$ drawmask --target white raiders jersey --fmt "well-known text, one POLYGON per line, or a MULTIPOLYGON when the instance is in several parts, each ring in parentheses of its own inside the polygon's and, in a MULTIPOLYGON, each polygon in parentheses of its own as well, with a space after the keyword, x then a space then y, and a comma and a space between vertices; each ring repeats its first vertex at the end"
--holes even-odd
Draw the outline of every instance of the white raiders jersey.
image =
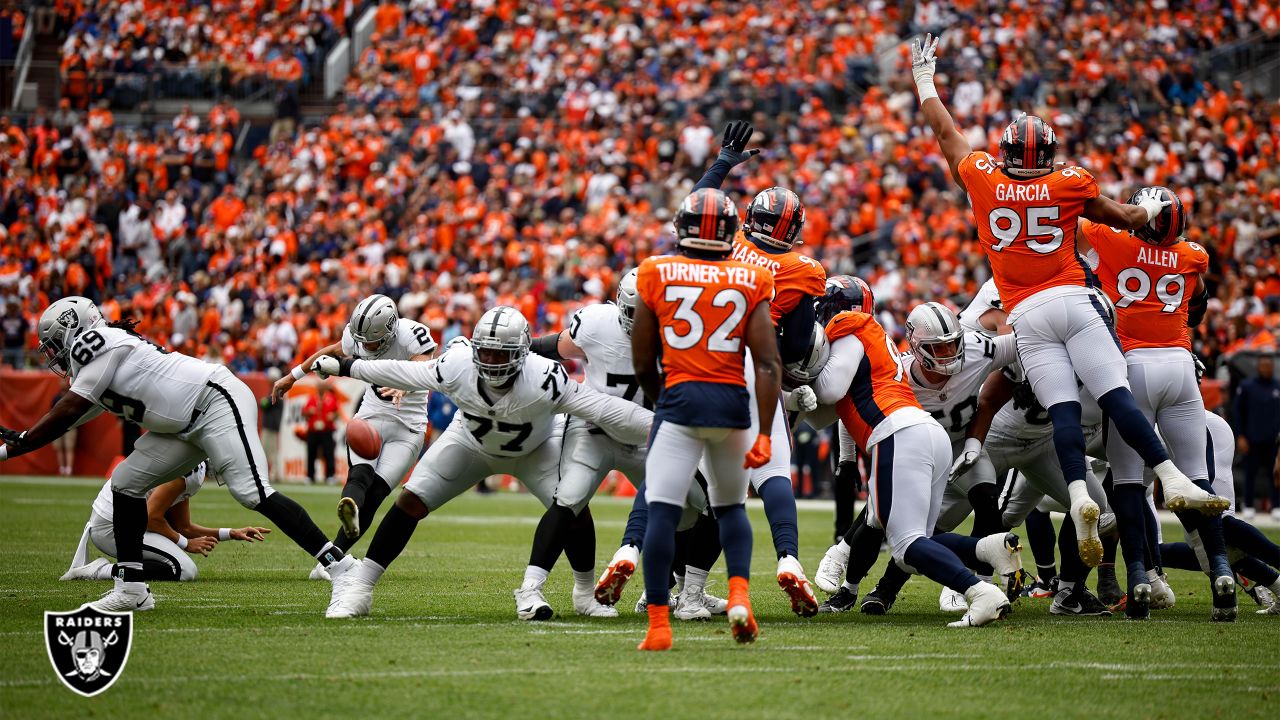
POLYGON ((914 354, 903 354, 902 359, 911 388, 924 410, 930 413, 946 430, 953 444, 964 440, 978 405, 978 396, 984 381, 992 371, 1000 369, 1016 361, 1016 342, 1013 335, 992 338, 982 333, 967 330, 964 343, 965 361, 960 372, 952 376, 940 387, 930 388, 920 380, 914 354))
POLYGON ((568 330, 570 337, 586 356, 585 373, 586 385, 601 392, 652 408, 641 389, 634 373, 630 336, 621 325, 619 308, 611 302, 585 306, 573 315, 568 330))
POLYGON ((97 406, 153 432, 176 434, 191 426, 195 404, 218 366, 181 354, 166 351, 142 337, 117 328, 101 327, 83 332, 72 345, 70 356, 71 391, 92 402, 97 406))
MULTIPOLYGON (((185 487, 169 506, 173 507, 191 498, 202 488, 207 476, 207 463, 203 461, 182 478, 185 482, 185 487)), ((109 520, 113 519, 113 495, 110 479, 104 485, 95 499, 92 506, 93 512, 103 519, 109 520)), ((147 491, 148 498, 154 490, 147 491)))
MULTIPOLYGON (((1031 440, 1049 436, 1053 433, 1052 421, 1047 411, 1036 398, 1029 382, 1023 381, 1015 383, 1014 398, 998 411, 992 422, 991 431, 1005 436, 1026 440, 1031 440)), ((1089 394, 1077 380, 1082 413, 1081 426, 1086 427, 1102 424, 1103 414, 1095 399, 1089 394)))
MULTIPOLYGON (((351 336, 349 325, 344 328, 341 340, 341 351, 344 355, 364 359, 409 360, 418 355, 428 355, 436 350, 437 344, 426 325, 404 318, 398 318, 394 338, 387 348, 373 358, 367 350, 351 336)), ((393 418, 415 432, 424 432, 427 424, 428 393, 423 391, 410 392, 403 397, 398 408, 393 402, 384 399, 378 395, 379 386, 375 384, 366 389, 356 416, 360 418, 378 417, 393 418)))
POLYGON ((958 319, 962 328, 991 336, 992 332, 981 325, 980 318, 988 311, 993 309, 1002 310, 1003 306, 993 279, 988 279, 979 289, 972 300, 958 315, 958 319))
POLYGON ((471 346, 460 343, 452 346, 440 358, 427 362, 409 362, 386 360, 357 360, 351 364, 350 376, 384 386, 412 390, 423 389, 443 393, 459 407, 452 423, 467 431, 462 436, 471 439, 477 451, 500 457, 520 457, 543 444, 552 434, 557 414, 566 413, 594 423, 616 440, 627 445, 639 445, 645 442, 652 420, 652 412, 636 404, 604 394, 571 379, 560 363, 534 354, 528 355, 513 385, 504 392, 496 391, 482 382, 473 363, 471 346))

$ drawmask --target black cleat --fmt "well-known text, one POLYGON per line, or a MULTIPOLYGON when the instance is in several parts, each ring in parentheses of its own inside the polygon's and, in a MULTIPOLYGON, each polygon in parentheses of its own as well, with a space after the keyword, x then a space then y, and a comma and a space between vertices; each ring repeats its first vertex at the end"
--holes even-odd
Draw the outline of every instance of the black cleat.
POLYGON ((1081 582, 1069 590, 1060 590, 1055 596, 1050 609, 1051 614, 1075 616, 1111 616, 1111 610, 1086 588, 1081 582))
POLYGON ((1213 595, 1213 608, 1211 614, 1211 620, 1215 622, 1235 622, 1238 612, 1238 608, 1235 589, 1234 576, 1224 575, 1216 578, 1212 583, 1213 595))
POLYGON ((1058 590, 1059 579, 1056 575, 1047 580, 1036 578, 1034 582, 1023 587, 1022 596, 1033 599, 1039 599, 1052 598, 1057 594, 1058 590))
POLYGON ((892 607, 896 599, 896 595, 891 595, 887 593, 883 593, 878 586, 863 599, 859 610, 864 614, 881 616, 887 614, 892 607))
POLYGON ((1151 586, 1145 582, 1134 586, 1133 591, 1129 594, 1124 608, 1126 618, 1133 620, 1149 620, 1150 614, 1151 586))
POLYGON ((818 607, 818 613, 840 613, 848 611, 854 608, 857 603, 857 594, 842 586, 837 591, 818 607))
POLYGON ((1108 606, 1113 606, 1119 603, 1124 597, 1124 592, 1117 580, 1114 565, 1103 565, 1098 568, 1097 597, 1102 603, 1108 606))

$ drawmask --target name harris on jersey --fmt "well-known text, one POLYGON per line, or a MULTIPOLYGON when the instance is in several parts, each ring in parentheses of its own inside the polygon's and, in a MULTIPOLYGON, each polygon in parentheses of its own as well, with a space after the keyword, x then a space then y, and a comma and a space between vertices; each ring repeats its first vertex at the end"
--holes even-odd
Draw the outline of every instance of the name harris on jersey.
POLYGON ((752 249, 744 242, 741 241, 734 244, 731 256, 733 260, 762 267, 768 270, 773 274, 777 274, 782 267, 780 262, 752 249))
POLYGON ((753 289, 757 287, 755 275, 750 268, 739 266, 725 266, 696 263, 662 263, 657 266, 661 283, 690 283, 706 285, 727 284, 753 289))

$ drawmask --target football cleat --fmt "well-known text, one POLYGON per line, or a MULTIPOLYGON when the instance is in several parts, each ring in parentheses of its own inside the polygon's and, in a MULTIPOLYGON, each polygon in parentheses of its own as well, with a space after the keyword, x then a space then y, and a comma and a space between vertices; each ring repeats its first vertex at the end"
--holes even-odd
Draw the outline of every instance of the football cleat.
POLYGON ((969 609, 961 619, 948 624, 948 627, 962 628, 983 626, 1005 617, 1011 612, 1012 607, 1010 602, 1001 589, 990 583, 980 582, 971 587, 965 592, 964 597, 968 603, 969 609))
POLYGON ((1081 582, 1069 589, 1058 592, 1055 596, 1050 609, 1051 614, 1057 615, 1080 616, 1111 616, 1111 610, 1081 582))
POLYGON ((948 587, 943 587, 939 599, 939 607, 942 612, 955 613, 964 613, 969 609, 962 593, 959 593, 948 587))
POLYGON ((1255 601, 1262 607, 1255 613, 1261 615, 1280 615, 1280 602, 1270 588, 1263 586, 1256 586, 1255 591, 1253 594, 1255 601))
POLYGON ((817 600, 798 560, 794 556, 787 555, 779 559, 777 570, 777 582, 790 599, 793 612, 802 617, 811 617, 817 614, 818 608, 817 600))
POLYGON ((522 586, 514 591, 517 616, 520 620, 533 621, 543 621, 550 620, 555 613, 546 600, 540 585, 532 581, 526 581, 522 586))
POLYGON ((1023 589, 1023 596, 1035 599, 1042 599, 1054 597, 1058 590, 1058 579, 1056 576, 1046 581, 1037 577, 1037 578, 1023 589))
POLYGON ((753 643, 758 638, 758 625, 752 612, 749 597, 749 583, 744 577, 730 577, 730 588, 727 613, 730 624, 731 633, 735 641, 741 644, 753 643))
POLYGON ((635 614, 646 614, 647 610, 647 593, 643 591, 635 603, 634 610, 635 614))
POLYGON ((1083 496, 1078 498, 1072 503, 1069 514, 1077 532, 1079 557, 1086 566, 1091 568, 1096 567, 1101 563, 1103 555, 1103 546, 1099 538, 1098 527, 1098 521, 1101 513, 1098 504, 1087 497, 1083 496))
POLYGON ((701 599, 704 607, 713 615, 726 615, 728 604, 727 599, 708 594, 704 590, 701 594, 701 599))
POLYGON ((649 617, 649 624, 645 638, 637 649, 643 651, 665 651, 670 649, 672 645, 672 635, 667 607, 655 605, 647 608, 647 613, 649 617))
POLYGON ((1145 620, 1150 618, 1150 606, 1152 591, 1151 585, 1146 583, 1136 584, 1125 600, 1124 611, 1127 619, 1136 620, 1145 620))
POLYGON ((828 549, 821 560, 814 578, 814 584, 823 591, 829 594, 836 593, 841 588, 848 562, 850 547, 842 540, 828 549))
POLYGON ((575 587, 572 593, 572 601, 575 612, 579 615, 590 617, 615 618, 619 616, 617 609, 613 606, 601 604, 595 598, 591 589, 581 592, 575 587))
POLYGON ((1116 517, 1113 512, 1105 511, 1100 514, 1098 522, 1098 532, 1100 536, 1107 537, 1118 536, 1118 525, 1116 517))
POLYGON ((322 563, 317 563, 311 571, 308 577, 309 580, 317 580, 330 581, 331 579, 329 572, 322 563))
POLYGON ((1176 599, 1173 591, 1167 581, 1167 576, 1163 574, 1159 574, 1152 571, 1148 571, 1148 575, 1152 589, 1150 608, 1154 610, 1159 609, 1169 609, 1175 606, 1176 599))
POLYGON ((976 555, 979 560, 992 566, 995 578, 999 579, 999 585, 1010 600, 1017 598, 1024 582, 1020 553, 1022 549, 1017 535, 1013 533, 996 533, 979 539, 976 548, 976 555))
POLYGON ((864 614, 880 616, 886 615, 891 609, 896 599, 896 594, 891 594, 885 591, 882 591, 878 585, 862 600, 860 607, 860 612, 864 614))
POLYGON ((83 580, 110 580, 113 563, 105 558, 97 558, 85 564, 69 568, 58 580, 62 581, 83 580))
POLYGON ((352 539, 358 538, 361 532, 359 518, 359 509, 354 499, 349 497, 344 497, 339 500, 337 507, 337 515, 343 532, 347 538, 352 539))
POLYGON ((694 621, 710 620, 713 616, 727 614, 727 600, 708 595, 703 591, 696 592, 686 589, 675 598, 672 614, 677 620, 694 621))
POLYGON ((1109 607, 1119 602, 1124 597, 1124 592, 1117 580, 1114 564, 1103 564, 1098 567, 1097 596, 1101 602, 1109 607))
POLYGON ((857 603, 857 594, 845 587, 841 586, 838 590, 819 606, 818 613, 842 613, 853 609, 857 603))
MULTIPOLYGON (((594 595, 596 601, 604 605, 615 605, 619 600, 623 590, 630 578, 635 573, 639 560, 639 550, 633 545, 623 545, 615 553, 596 585, 594 595)), ((643 608, 637 605, 637 612, 644 612, 643 608)))
POLYGON ((90 607, 101 612, 138 612, 152 610, 155 606, 155 600, 146 583, 142 582, 126 582, 116 579, 114 588, 105 594, 98 600, 90 603, 90 607))
POLYGON ((331 601, 326 611, 326 618, 350 618, 368 615, 371 609, 374 582, 364 576, 363 562, 347 554, 339 561, 327 567, 332 583, 331 601))
POLYGON ((1215 622, 1234 622, 1238 613, 1238 607, 1236 597, 1234 576, 1227 575, 1214 578, 1212 585, 1214 595, 1211 620, 1215 622))
POLYGON ((1219 515, 1230 507, 1230 501, 1207 491, 1197 486, 1176 468, 1171 461, 1166 461, 1154 470, 1161 481, 1164 494, 1166 508, 1174 512, 1189 509, 1195 509, 1207 515, 1219 515))

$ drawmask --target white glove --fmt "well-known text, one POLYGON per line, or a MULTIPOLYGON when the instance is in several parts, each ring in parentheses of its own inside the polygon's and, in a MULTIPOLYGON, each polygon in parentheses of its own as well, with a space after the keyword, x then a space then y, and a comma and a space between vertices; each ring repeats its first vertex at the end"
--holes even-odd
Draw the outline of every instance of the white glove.
POLYGON ((968 472, 978 462, 982 448, 982 442, 975 438, 967 438, 963 450, 955 460, 951 468, 949 482, 953 483, 968 472))
POLYGON ((1137 205, 1147 212, 1147 223, 1149 223, 1159 215, 1163 208, 1172 204, 1171 200, 1162 200, 1156 194, 1151 194, 1141 200, 1137 205))
POLYGON ((313 364, 311 369, 315 372, 322 378, 327 378, 331 376, 338 376, 341 366, 339 358, 325 355, 317 359, 313 364))
POLYGON ((818 401, 815 393, 811 387, 807 386, 801 386, 785 395, 784 400, 784 407, 789 411, 810 412, 816 409, 818 405, 818 401))
POLYGON ((936 66, 936 50, 939 39, 926 33, 923 40, 917 39, 912 40, 910 47, 913 77, 916 85, 920 103, 929 98, 937 98, 938 96, 933 80, 936 66))

